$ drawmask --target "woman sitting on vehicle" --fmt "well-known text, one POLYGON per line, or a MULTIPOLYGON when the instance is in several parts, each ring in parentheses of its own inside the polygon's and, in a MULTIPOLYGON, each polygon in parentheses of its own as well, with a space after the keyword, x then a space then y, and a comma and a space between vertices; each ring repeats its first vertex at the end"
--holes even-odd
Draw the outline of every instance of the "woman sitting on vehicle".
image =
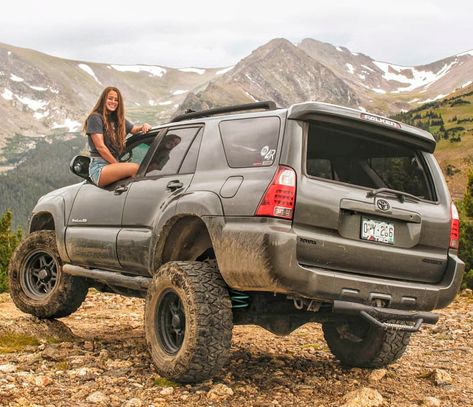
POLYGON ((125 110, 122 96, 119 90, 114 87, 106 87, 102 93, 92 111, 85 122, 84 129, 88 137, 89 150, 91 158, 89 169, 89 178, 98 186, 103 187, 121 179, 133 176, 138 172, 139 165, 135 163, 123 163, 119 162, 119 157, 123 151, 125 146, 125 138, 128 133, 135 134, 139 132, 147 133, 151 127, 149 124, 135 125, 125 119, 125 110))

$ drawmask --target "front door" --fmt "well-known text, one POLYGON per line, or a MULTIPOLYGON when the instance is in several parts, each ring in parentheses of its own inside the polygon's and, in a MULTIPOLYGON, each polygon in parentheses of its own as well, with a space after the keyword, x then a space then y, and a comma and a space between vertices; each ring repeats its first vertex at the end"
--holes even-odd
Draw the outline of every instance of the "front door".
MULTIPOLYGON (((125 200, 133 179, 129 178, 101 188, 89 182, 85 183, 78 192, 67 222, 66 239, 66 248, 72 263, 79 265, 98 267, 109 269, 120 269, 116 247, 117 236, 120 231, 125 200)), ((142 163, 157 134, 150 134, 139 141, 128 143, 122 158, 123 161, 142 163)))

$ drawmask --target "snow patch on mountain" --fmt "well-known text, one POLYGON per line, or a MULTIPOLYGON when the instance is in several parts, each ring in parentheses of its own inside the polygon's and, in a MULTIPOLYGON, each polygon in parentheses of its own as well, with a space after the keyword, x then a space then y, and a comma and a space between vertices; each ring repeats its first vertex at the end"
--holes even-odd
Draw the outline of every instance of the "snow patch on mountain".
POLYGON ((177 90, 173 92, 172 95, 175 96, 181 95, 186 93, 189 91, 187 90, 177 90))
POLYGON ((376 93, 381 94, 386 94, 386 91, 382 89, 378 88, 374 88, 370 89, 372 90, 376 93))
POLYGON ((348 63, 346 63, 345 66, 346 66, 348 71, 350 74, 354 74, 354 69, 353 65, 352 65, 348 63))
POLYGON ((30 88, 34 90, 43 92, 48 90, 48 88, 46 88, 38 86, 34 86, 27 84, 30 88))
POLYGON ((157 106, 157 102, 151 99, 148 101, 148 103, 149 105, 155 107, 153 106, 157 106))
POLYGON ((5 88, 4 87, 4 91, 1 95, 5 100, 9 101, 13 100, 13 94, 9 89, 5 88))
POLYGON ((376 61, 372 61, 383 73, 383 78, 389 81, 395 81, 409 85, 407 86, 401 87, 391 93, 398 93, 411 91, 420 87, 428 87, 448 73, 451 67, 455 65, 458 62, 455 60, 449 64, 445 64, 437 73, 430 71, 422 71, 412 67, 407 67, 376 61), (412 77, 405 76, 407 75, 412 77))
POLYGON ((195 73, 201 75, 203 75, 206 71, 205 69, 193 68, 182 68, 178 70, 182 72, 195 73))
POLYGON ((374 70, 366 65, 361 65, 362 67, 372 72, 376 72, 374 70))
POLYGON ((234 68, 234 66, 229 66, 231 67, 225 68, 216 72, 216 75, 222 75, 228 72, 234 68))
POLYGON ((457 57, 466 56, 473 56, 473 50, 469 50, 469 51, 464 52, 456 55, 457 57))
POLYGON ((79 130, 81 126, 81 123, 77 121, 72 120, 68 118, 66 118, 62 124, 54 122, 52 128, 54 129, 67 128, 69 132, 74 132, 79 130))
POLYGON ((96 82, 102 85, 102 84, 97 77, 95 73, 92 69, 91 67, 86 64, 80 63, 82 64, 78 64, 78 67, 83 70, 88 74, 94 78, 96 82))
POLYGON ((23 82, 24 80, 24 79, 20 77, 13 74, 10 74, 10 80, 17 82, 23 82))
POLYGON ((173 103, 172 101, 163 101, 165 102, 161 102, 157 103, 161 106, 164 106, 169 105, 173 103))
POLYGON ((473 83, 473 81, 469 80, 471 81, 468 81, 461 86, 461 88, 464 88, 468 86, 473 83))
POLYGON ((433 102, 437 100, 441 99, 447 96, 447 95, 440 94, 433 98, 426 99, 418 103, 428 103, 433 102))
POLYGON ((131 72, 135 73, 146 72, 150 74, 150 76, 162 77, 167 71, 166 69, 158 66, 138 65, 111 65, 112 68, 118 71, 123 72, 131 72))
POLYGON ((337 46, 336 49, 336 50, 340 52, 344 52, 344 50, 337 46))
POLYGON ((24 105, 25 105, 29 108, 34 111, 41 110, 46 106, 50 103, 49 102, 41 100, 36 100, 26 97, 22 97, 15 94, 11 91, 9 89, 5 88, 3 94, 2 92, 2 97, 6 100, 10 101, 14 98, 24 105))
POLYGON ((245 90, 245 94, 249 97, 255 102, 259 102, 258 101, 256 98, 246 91, 245 90))
POLYGON ((46 117, 49 116, 50 113, 49 110, 47 110, 43 112, 35 112, 33 115, 35 119, 40 120, 41 120, 46 117))

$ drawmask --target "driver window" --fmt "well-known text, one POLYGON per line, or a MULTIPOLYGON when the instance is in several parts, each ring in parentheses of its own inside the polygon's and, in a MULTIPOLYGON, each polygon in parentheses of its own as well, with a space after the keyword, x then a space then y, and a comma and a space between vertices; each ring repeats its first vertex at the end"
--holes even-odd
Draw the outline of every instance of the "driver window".
POLYGON ((130 147, 126 149, 125 153, 120 157, 120 162, 129 162, 136 163, 140 165, 144 159, 150 147, 154 140, 154 136, 153 138, 147 139, 139 143, 135 144, 130 147))
POLYGON ((147 168, 145 176, 149 177, 154 176, 177 174, 181 163, 196 134, 200 128, 192 127, 194 128, 187 128, 169 129, 168 131, 161 141, 152 158, 147 168))

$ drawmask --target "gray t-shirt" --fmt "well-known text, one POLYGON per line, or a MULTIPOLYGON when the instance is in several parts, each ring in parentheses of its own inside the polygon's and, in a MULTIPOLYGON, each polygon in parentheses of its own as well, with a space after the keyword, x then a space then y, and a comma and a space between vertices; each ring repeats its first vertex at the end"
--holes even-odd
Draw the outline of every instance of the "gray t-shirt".
MULTIPOLYGON (((101 157, 97 150, 93 142, 91 135, 96 133, 104 135, 104 143, 114 157, 118 159, 120 154, 117 146, 115 146, 111 140, 105 134, 105 129, 104 124, 102 118, 98 113, 93 113, 87 120, 86 133, 88 137, 89 152, 92 157, 101 157)), ((126 134, 130 133, 134 125, 130 121, 126 120, 125 121, 126 134)), ((114 128, 115 128, 117 124, 112 118, 111 123, 114 128)))

